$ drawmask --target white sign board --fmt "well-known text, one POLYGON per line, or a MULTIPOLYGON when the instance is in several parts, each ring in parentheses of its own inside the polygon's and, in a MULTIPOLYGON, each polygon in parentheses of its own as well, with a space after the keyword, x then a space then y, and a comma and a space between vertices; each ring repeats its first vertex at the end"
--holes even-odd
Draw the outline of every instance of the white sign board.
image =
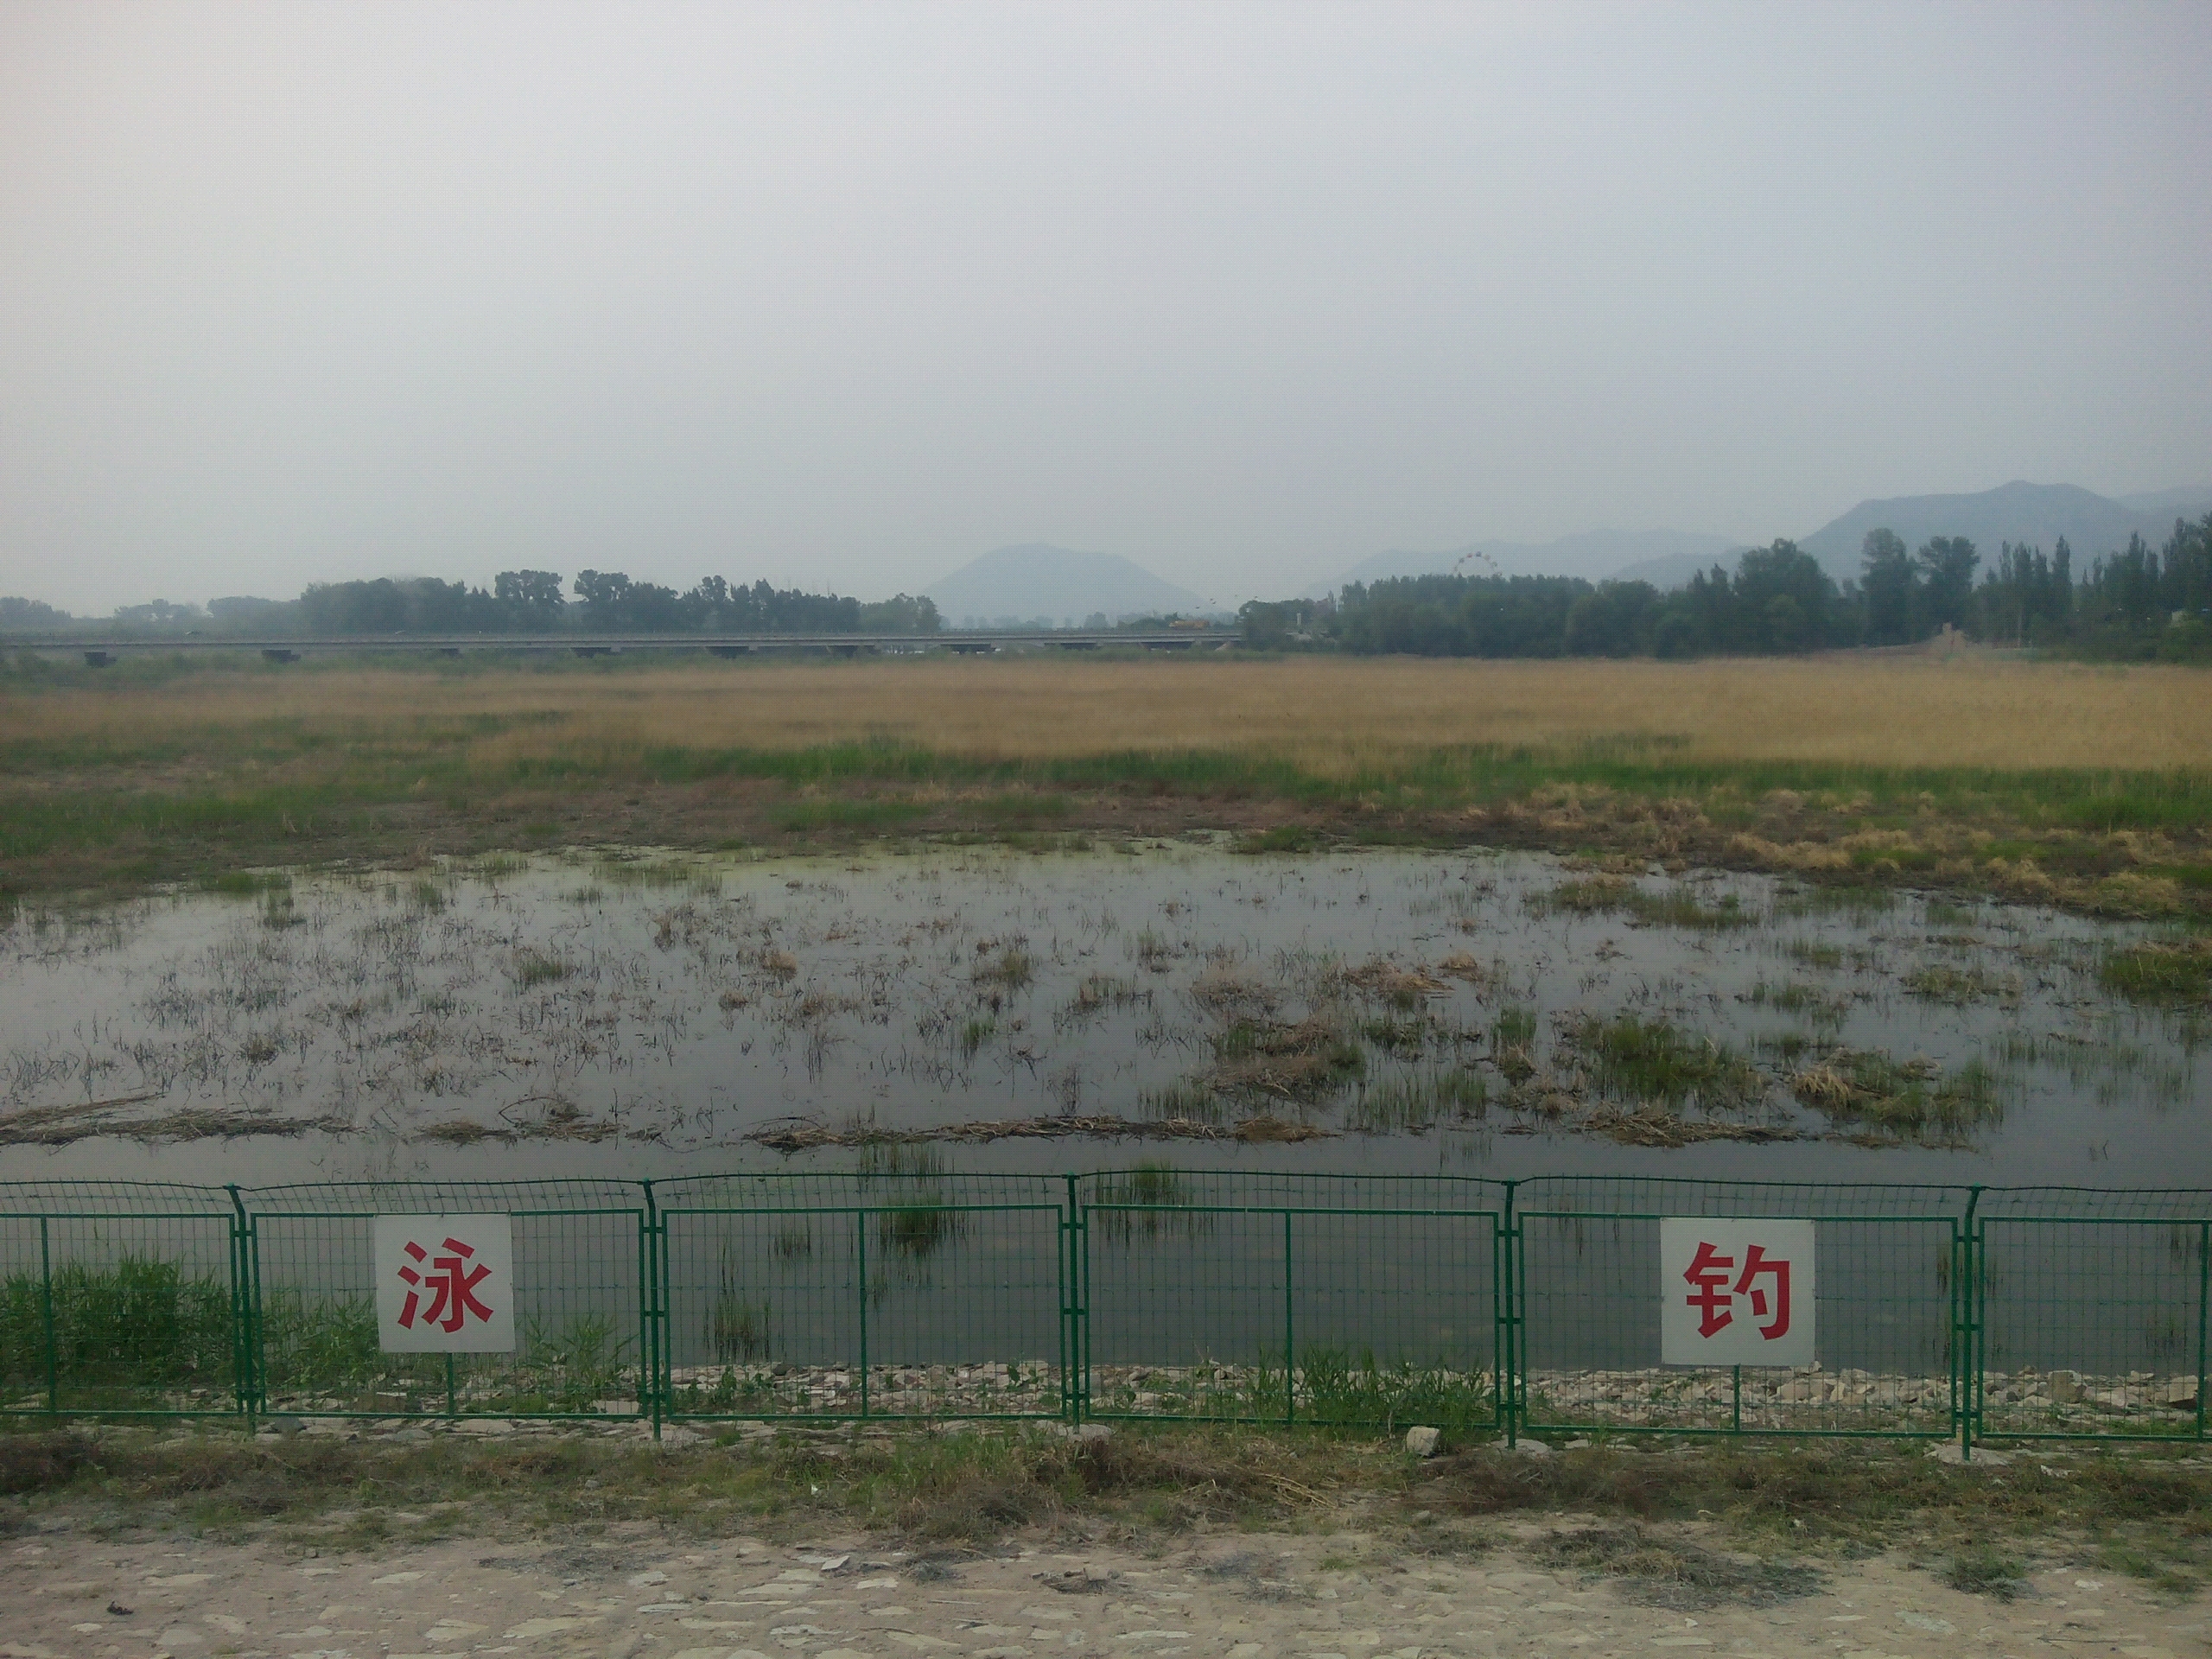
POLYGON ((375 1217, 373 1255, 380 1346, 385 1352, 510 1352, 515 1346, 512 1219, 508 1215, 381 1215, 375 1217))
POLYGON ((1665 1218, 1661 1223, 1662 1363, 1667 1365, 1797 1367, 1815 1360, 1815 1224, 1808 1221, 1665 1218))

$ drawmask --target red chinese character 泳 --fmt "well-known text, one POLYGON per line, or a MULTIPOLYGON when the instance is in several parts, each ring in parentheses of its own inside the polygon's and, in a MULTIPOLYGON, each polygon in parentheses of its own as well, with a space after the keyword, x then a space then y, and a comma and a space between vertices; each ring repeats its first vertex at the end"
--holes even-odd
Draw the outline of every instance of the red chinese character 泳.
MULTIPOLYGON (((489 1323, 493 1311, 476 1298, 475 1289, 491 1271, 481 1263, 470 1269, 466 1260, 475 1253, 470 1246, 448 1236, 442 1247, 453 1254, 429 1257, 423 1247, 410 1241, 404 1246, 405 1253, 418 1265, 429 1258, 431 1271, 426 1280, 433 1299, 423 1317, 425 1324, 441 1324, 448 1333, 460 1331, 470 1312, 489 1323)), ((419 1288, 426 1286, 425 1277, 409 1266, 401 1266, 397 1274, 410 1286, 397 1320, 403 1328, 412 1328, 418 1309, 419 1288)))
POLYGON ((1700 1313, 1699 1336, 1710 1338, 1732 1322, 1732 1297, 1727 1287, 1734 1262, 1733 1256, 1721 1254, 1711 1242, 1700 1241, 1683 1277, 1694 1288, 1686 1301, 1700 1313))
POLYGON ((1787 1334, 1790 1323, 1790 1262, 1785 1259, 1769 1257, 1761 1245, 1751 1244, 1746 1251, 1743 1270, 1733 1288, 1738 1293, 1750 1292, 1753 1317, 1761 1319, 1771 1319, 1771 1322, 1758 1326, 1762 1336, 1770 1341, 1787 1334), (1774 1280, 1771 1306, 1767 1288, 1755 1286, 1753 1281, 1763 1275, 1774 1280))

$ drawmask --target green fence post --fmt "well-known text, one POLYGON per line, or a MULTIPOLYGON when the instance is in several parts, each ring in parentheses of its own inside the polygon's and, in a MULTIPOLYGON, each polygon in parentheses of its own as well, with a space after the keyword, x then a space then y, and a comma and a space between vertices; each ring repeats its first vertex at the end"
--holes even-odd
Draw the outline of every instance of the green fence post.
POLYGON ((644 1201, 638 1213, 638 1284, 639 1325, 639 1338, 638 1415, 641 1420, 651 1416, 657 1395, 656 1378, 658 1365, 655 1309, 660 1276, 653 1220, 652 1182, 648 1179, 640 1182, 644 1201))
POLYGON ((1508 1179, 1503 1184, 1505 1191, 1500 1217, 1501 1240, 1496 1276, 1502 1284, 1495 1313, 1498 1333, 1493 1340, 1497 1351, 1496 1366, 1502 1423, 1509 1448, 1516 1446, 1522 1403, 1519 1326, 1520 1261, 1519 1221, 1514 1208, 1518 1180, 1508 1179))
POLYGON ((246 1250, 247 1218, 238 1186, 233 1183, 226 1186, 232 1208, 230 1254, 234 1385, 234 1395, 238 1411, 251 1421, 253 1412, 253 1364, 250 1310, 247 1291, 246 1250))
POLYGON ((1074 1221, 1077 1202, 1077 1177, 1071 1172, 1065 1175, 1066 1202, 1058 1222, 1061 1419, 1071 1425, 1079 1421, 1076 1409, 1074 1357, 1076 1352, 1074 1316, 1071 1294, 1074 1279, 1074 1221))
POLYGON ((1073 1217, 1075 1233, 1073 1243, 1074 1264, 1075 1334, 1077 1344, 1075 1415, 1078 1424, 1088 1415, 1091 1393, 1091 1349, 1089 1323, 1090 1295, 1090 1265, 1087 1209, 1078 1205, 1073 1217))
POLYGON ((258 1242, 258 1219, 250 1213, 247 1217, 245 1247, 247 1277, 247 1306, 246 1332, 249 1347, 249 1372, 254 1383, 249 1414, 265 1414, 268 1408, 267 1372, 258 1242))
POLYGON ((868 1411, 868 1268, 866 1242, 868 1212, 863 1209, 855 1212, 858 1271, 861 1415, 865 1419, 868 1411))
POLYGON ((48 1414, 59 1414, 58 1355, 50 1255, 50 1220, 42 1214, 40 1218, 42 1319, 48 1384, 48 1414))
POLYGON ((1286 1425, 1294 1423, 1294 1300, 1292 1254, 1292 1212, 1287 1210, 1283 1213, 1283 1258, 1285 1281, 1285 1357, 1286 1425))
POLYGON ((1741 1376, 1742 1367, 1739 1363, 1732 1367, 1732 1412, 1731 1433, 1741 1435, 1741 1376))
POLYGON ((658 1201, 652 1195, 652 1181, 639 1181, 639 1190, 646 1195, 646 1206, 637 1219, 637 1414, 652 1422, 652 1438, 661 1439, 661 1396, 666 1389, 666 1345, 668 1342, 668 1242, 658 1201))
POLYGON ((1962 1284, 1962 1306, 1967 1316, 1958 1344, 1964 1368, 1964 1396, 1958 1422, 1958 1453, 1961 1462, 1974 1462, 1974 1442, 1982 1411, 1982 1320, 1984 1314, 1982 1274, 1982 1187, 1967 1189, 1967 1283, 1962 1284))
POLYGON ((2199 1254, 2200 1262, 2200 1287, 2197 1370, 2196 1399, 2196 1434, 2200 1442, 2205 1438, 2207 1420, 2208 1346, 2208 1312, 2212 1310, 2212 1219, 2200 1223, 2199 1254))

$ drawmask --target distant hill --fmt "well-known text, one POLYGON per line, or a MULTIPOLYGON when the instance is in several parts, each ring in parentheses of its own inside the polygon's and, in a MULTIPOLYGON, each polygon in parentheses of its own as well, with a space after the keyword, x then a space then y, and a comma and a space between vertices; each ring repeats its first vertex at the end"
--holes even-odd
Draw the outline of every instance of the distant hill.
POLYGON ((1732 572, 1745 547, 1736 543, 1721 553, 1703 555, 1694 553, 1673 554, 1624 566, 1611 573, 1611 580, 1644 582, 1664 592, 1685 585, 1694 576, 1718 566, 1732 572))
POLYGON ((2120 505, 2136 512, 2159 516, 2163 520, 2178 517, 2197 518, 2212 510, 2212 485, 2204 485, 2113 497, 2120 505))
POLYGON ((1744 543, 1720 536, 1664 530, 1626 531, 1599 529, 1542 543, 1482 541, 1441 552, 1389 551, 1370 556, 1332 580, 1308 589, 1305 597, 1321 599, 1349 583, 1449 572, 1458 566, 1464 574, 1485 574, 1489 567, 1468 555, 1478 551, 1490 556, 1502 574, 1569 575, 1596 581, 1621 576, 1649 581, 1660 587, 1674 585, 1717 561, 1731 566, 1744 543))
POLYGON ((2147 507, 2116 501, 2071 485, 2038 485, 2017 480, 1980 493, 1932 495, 1865 501, 1798 543, 1838 579, 1859 575, 1863 537, 1871 530, 1887 527, 1914 550, 1936 536, 1965 536, 1988 557, 2005 541, 2050 548, 2063 535, 2075 554, 2077 570, 2094 556, 2124 549, 2131 535, 2139 532, 2155 546, 2171 532, 2175 518, 2189 510, 2187 502, 2205 493, 2188 489, 2132 498, 2147 507))
POLYGON ((1007 620, 1023 624, 1039 620, 1077 624, 1101 612, 1111 621, 1129 615, 1170 612, 1190 613, 1211 608, 1201 595, 1161 579, 1126 557, 1110 554, 1077 551, 1040 543, 1002 547, 983 555, 925 589, 948 626, 959 627, 969 619, 985 626, 1007 620))

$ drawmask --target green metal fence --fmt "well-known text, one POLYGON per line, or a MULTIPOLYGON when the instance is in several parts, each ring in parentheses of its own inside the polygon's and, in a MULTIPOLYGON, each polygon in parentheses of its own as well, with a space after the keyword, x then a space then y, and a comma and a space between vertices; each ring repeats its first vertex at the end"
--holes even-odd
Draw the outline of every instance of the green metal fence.
POLYGON ((841 1174, 744 1174, 660 1181, 366 1182, 250 1188, 114 1182, 0 1183, 0 1416, 151 1415, 575 1419, 602 1423, 908 1418, 1105 1418, 1442 1427, 1459 1434, 1782 1436, 2204 1440, 2212 1325, 2212 1192, 1558 1177, 1523 1180, 1180 1170, 1149 1166, 1068 1176, 960 1174, 913 1168, 841 1174), (1817 1236, 1816 1361, 1802 1369, 1671 1368, 1659 1364, 1659 1223, 1673 1216, 1808 1220, 1817 1236), (378 1215, 475 1213, 512 1218, 518 1338, 512 1352, 459 1358, 379 1351, 370 1241, 378 1215))

